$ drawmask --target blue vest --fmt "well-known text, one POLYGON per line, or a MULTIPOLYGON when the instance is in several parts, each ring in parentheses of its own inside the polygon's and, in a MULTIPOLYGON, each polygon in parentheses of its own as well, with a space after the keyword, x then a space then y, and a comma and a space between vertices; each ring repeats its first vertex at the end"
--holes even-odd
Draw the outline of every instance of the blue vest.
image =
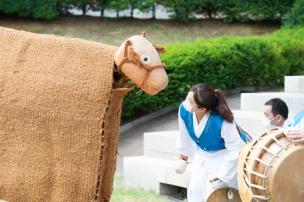
POLYGON ((295 127, 301 122, 304 117, 304 110, 302 111, 301 111, 295 115, 293 122, 288 126, 290 127, 295 127))
POLYGON ((221 131, 222 125, 224 120, 218 113, 214 112, 211 113, 204 129, 201 135, 198 138, 195 134, 193 124, 193 113, 190 112, 185 109, 183 105, 181 105, 180 108, 180 116, 184 122, 188 132, 193 141, 202 149, 205 151, 212 152, 220 150, 225 148, 225 145, 224 140, 221 136, 221 131))

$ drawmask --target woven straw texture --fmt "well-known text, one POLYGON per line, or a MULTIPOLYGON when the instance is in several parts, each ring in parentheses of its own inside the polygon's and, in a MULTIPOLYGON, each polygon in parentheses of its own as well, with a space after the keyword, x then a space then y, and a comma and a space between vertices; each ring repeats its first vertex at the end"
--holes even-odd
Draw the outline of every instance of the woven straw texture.
MULTIPOLYGON (((117 47, 76 39, 35 34, 3 28, 0 28, 0 160, 0 198, 12 202, 45 202, 49 201, 60 202, 90 202, 96 200, 96 193, 103 191, 102 179, 106 179, 106 153, 104 140, 107 133, 102 131, 105 125, 105 116, 112 93, 113 73, 114 62, 113 57, 117 47), (102 180, 98 184, 98 179, 102 180)), ((110 177, 111 181, 114 173, 110 172, 110 177)))
POLYGON ((113 179, 116 168, 117 150, 118 145, 119 141, 119 133, 121 112, 122 104, 124 96, 132 89, 126 88, 120 88, 113 90, 112 97, 110 101, 109 107, 107 111, 104 123, 104 130, 103 137, 104 147, 103 151, 104 151, 102 162, 106 166, 101 167, 100 175, 101 183, 99 187, 98 197, 98 201, 106 202, 110 200, 113 188, 113 179))

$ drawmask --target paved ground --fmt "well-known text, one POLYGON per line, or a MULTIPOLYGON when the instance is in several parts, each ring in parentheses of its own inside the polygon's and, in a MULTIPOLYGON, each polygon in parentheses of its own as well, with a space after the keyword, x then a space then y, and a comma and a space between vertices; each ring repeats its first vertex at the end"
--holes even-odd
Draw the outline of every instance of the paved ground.
MULTIPOLYGON (((155 119, 132 129, 124 133, 120 134, 120 142, 118 150, 119 155, 117 165, 116 175, 122 175, 123 166, 122 159, 128 156, 136 156, 143 155, 143 136, 144 132, 168 131, 171 130, 178 130, 177 111, 173 111, 161 117, 155 119)), ((227 97, 229 106, 233 109, 240 109, 240 96, 239 94, 227 97)))

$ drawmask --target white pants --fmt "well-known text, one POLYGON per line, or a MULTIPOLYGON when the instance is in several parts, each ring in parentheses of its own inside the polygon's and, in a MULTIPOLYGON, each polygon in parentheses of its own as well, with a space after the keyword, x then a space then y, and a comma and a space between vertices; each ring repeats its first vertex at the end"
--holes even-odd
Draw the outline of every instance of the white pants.
MULTIPOLYGON (((224 153, 214 157, 210 157, 203 162, 196 160, 195 158, 192 164, 190 184, 187 190, 187 196, 188 202, 202 202, 206 200, 206 196, 212 191, 220 187, 227 186, 232 187, 237 189, 237 179, 236 175, 232 182, 229 182, 228 184, 221 181, 219 182, 210 183, 209 180, 218 177, 217 174, 221 166, 221 164, 224 160, 224 153)), ((236 170, 237 168, 237 164, 235 168, 236 170)))

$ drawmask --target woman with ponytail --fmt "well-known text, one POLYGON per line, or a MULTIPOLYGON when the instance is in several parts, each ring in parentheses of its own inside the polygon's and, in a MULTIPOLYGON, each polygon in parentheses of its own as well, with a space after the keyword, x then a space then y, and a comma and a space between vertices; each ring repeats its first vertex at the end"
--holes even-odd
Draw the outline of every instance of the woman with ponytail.
POLYGON ((208 193, 221 186, 227 186, 237 188, 237 162, 241 146, 244 144, 240 136, 234 120, 233 115, 227 103, 224 93, 220 90, 215 90, 204 84, 197 84, 191 88, 184 102, 180 105, 178 117, 179 117, 179 131, 180 133, 177 144, 177 149, 180 155, 180 159, 187 161, 191 158, 192 162, 191 178, 187 193, 188 202, 195 202, 204 201, 208 193))

